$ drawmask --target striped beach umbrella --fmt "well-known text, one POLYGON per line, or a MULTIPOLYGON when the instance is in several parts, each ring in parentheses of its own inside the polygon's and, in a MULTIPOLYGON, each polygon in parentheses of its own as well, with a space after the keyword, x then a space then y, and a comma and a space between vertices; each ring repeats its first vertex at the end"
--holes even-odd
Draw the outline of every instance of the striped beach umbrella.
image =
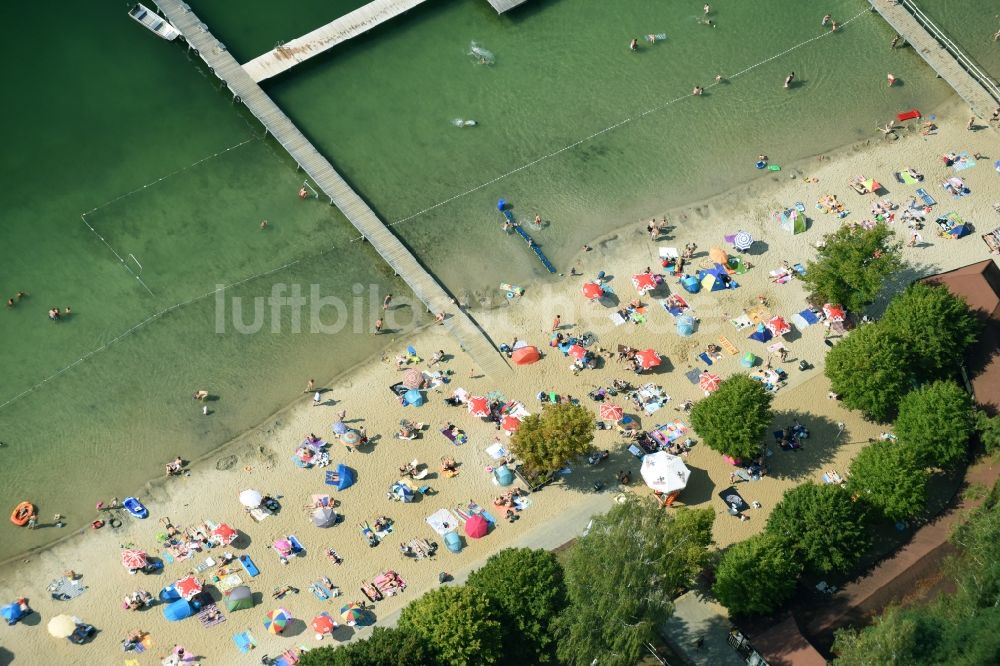
POLYGON ((418 389, 422 387, 424 383, 424 378, 422 373, 418 369, 412 368, 405 371, 401 383, 409 389, 418 389))
POLYGON ((656 289, 658 285, 654 276, 650 273, 640 273, 632 276, 632 283, 640 295, 656 289))
POLYGON ((211 536, 222 545, 225 546, 230 544, 237 539, 239 535, 237 531, 226 523, 224 523, 219 525, 211 531, 211 536))
POLYGON ((599 412, 600 417, 602 421, 609 421, 618 422, 623 418, 624 414, 622 407, 610 403, 606 403, 601 405, 599 412))
POLYGON ((469 398, 468 405, 469 414, 474 417, 484 417, 489 416, 489 404, 487 398, 478 396, 469 398))
POLYGON ((279 608, 271 611, 266 614, 263 623, 266 630, 273 634, 277 634, 281 633, 293 618, 289 612, 283 608, 279 608))
POLYGON ((147 555, 144 551, 133 549, 124 549, 121 554, 121 561, 123 566, 130 571, 141 569, 147 565, 147 555))
POLYGON ((360 606, 354 603, 351 603, 342 607, 340 612, 342 620, 349 626, 354 626, 364 620, 365 612, 360 606))
POLYGON ((737 250, 744 251, 748 250, 752 245, 754 241, 752 235, 748 232, 741 230, 734 235, 733 241, 733 245, 737 250))
POLYGON ((707 393, 711 393, 718 389, 722 379, 718 376, 704 371, 699 378, 699 388, 700 388, 707 393))
POLYGON ((349 430, 339 436, 340 441, 347 446, 357 446, 360 442, 360 435, 357 431, 353 430, 349 430))

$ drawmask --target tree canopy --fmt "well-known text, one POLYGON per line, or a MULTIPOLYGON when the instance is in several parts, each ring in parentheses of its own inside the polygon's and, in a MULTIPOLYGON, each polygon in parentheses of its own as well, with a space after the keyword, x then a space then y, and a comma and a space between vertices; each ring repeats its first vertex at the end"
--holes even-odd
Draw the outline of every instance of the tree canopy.
POLYGON ((762 533, 730 546, 723 555, 715 571, 715 582, 712 589, 717 598, 728 610, 731 615, 766 614, 776 609, 793 595, 803 565, 796 557, 790 557, 782 541, 767 533, 762 533))
POLYGON ((965 460, 968 452, 968 443, 974 429, 974 419, 971 397, 954 381, 937 381, 910 392, 902 398, 899 408, 899 415, 895 424, 895 432, 899 441, 914 450, 920 464, 926 467, 950 467, 965 460))
POLYGON ((810 300, 818 304, 827 302, 842 304, 850 310, 858 310, 874 301, 882 288, 886 277, 899 271, 904 265, 900 255, 901 243, 897 241, 894 232, 885 224, 878 224, 871 229, 860 229, 842 225, 836 232, 825 235, 823 247, 819 248, 816 259, 808 262, 806 274, 803 279, 810 294, 810 300))
POLYGON ((529 469, 537 471, 551 471, 561 468, 570 460, 591 450, 594 435, 595 419, 591 411, 582 406, 568 403, 545 406, 540 414, 533 414, 525 418, 511 440, 511 449, 524 463, 529 469))
POLYGON ((566 590, 562 567, 553 553, 544 550, 521 548, 503 550, 491 556, 483 566, 470 574, 467 585, 480 591, 486 596, 493 610, 501 616, 502 640, 504 651, 502 663, 517 664, 555 663, 555 639, 550 626, 553 620, 566 605, 566 590))
POLYGON ((888 421, 895 413, 900 397, 912 387, 913 376, 907 360, 906 344, 883 329, 880 324, 868 324, 860 327, 832 348, 826 355, 825 374, 831 381, 833 391, 840 395, 843 402, 848 408, 859 410, 869 417, 879 421, 888 421))
POLYGON ((893 298, 879 324, 896 337, 905 342, 909 363, 920 379, 934 379, 954 376, 967 348, 975 342, 982 326, 964 300, 952 294, 945 286, 915 283, 893 298))
POLYGON ((916 516, 925 509, 927 496, 926 486, 929 474, 925 467, 919 462, 915 450, 901 441, 874 442, 861 450, 851 464, 847 486, 849 491, 893 521, 899 521, 916 516))
POLYGON ((573 666, 589 666, 596 658, 602 666, 633 666, 646 642, 653 639, 661 623, 673 610, 672 599, 679 590, 688 585, 705 564, 714 515, 712 509, 666 511, 650 497, 640 498, 629 494, 625 501, 614 506, 608 513, 595 517, 588 533, 574 544, 564 565, 569 604, 556 620, 555 626, 558 642, 558 656, 561 662, 573 666))
POLYGON ((375 627, 370 637, 339 646, 332 646, 313 649, 303 655, 299 662, 300 666, 436 666, 437 662, 426 647, 422 639, 412 632, 394 628, 375 627))
POLYGON ((772 420, 771 402, 772 396, 762 385, 745 374, 736 374, 722 381, 716 391, 694 405, 691 414, 692 426, 710 448, 735 458, 748 459, 760 454, 761 438, 772 420))
POLYGON ((789 550, 788 556, 800 558, 806 568, 818 573, 844 572, 855 564, 868 543, 869 538, 865 526, 865 517, 859 505, 852 501, 848 492, 839 485, 819 485, 812 483, 806 483, 787 490, 781 501, 776 505, 767 522, 766 531, 784 544, 789 550))
POLYGON ((441 587, 431 590, 403 608, 399 617, 399 627, 405 631, 413 631, 434 654, 439 662, 461 666, 472 666, 482 664, 497 664, 502 652, 500 623, 491 609, 489 601, 484 593, 473 587, 463 585, 441 587))
POLYGON ((976 424, 976 428, 979 433, 979 438, 988 454, 1000 450, 1000 416, 991 416, 983 411, 977 411, 975 419, 976 424))

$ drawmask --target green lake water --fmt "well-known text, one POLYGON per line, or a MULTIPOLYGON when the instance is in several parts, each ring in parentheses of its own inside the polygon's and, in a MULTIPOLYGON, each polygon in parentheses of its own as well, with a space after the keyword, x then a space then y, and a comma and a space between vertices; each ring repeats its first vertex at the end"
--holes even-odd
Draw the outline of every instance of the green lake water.
MULTIPOLYGON (((127 18, 123 3, 98 2, 73 15, 30 5, 2 6, 0 18, 19 27, 4 44, 11 53, 45 39, 60 46, 0 61, 9 96, 0 113, 8 132, 1 158, 0 296, 26 291, 28 297, 0 315, 0 442, 0 507, 30 498, 40 506, 41 523, 61 511, 75 527, 91 520, 95 501, 137 492, 175 455, 198 457, 265 419, 297 396, 308 378, 327 379, 377 351, 380 341, 370 335, 373 308, 387 291, 406 292, 334 208, 295 196, 304 176, 183 45, 159 40, 127 18), (295 333, 287 310, 266 319, 262 332, 240 335, 231 324, 232 300, 267 297, 278 284, 313 289, 347 304, 338 334, 295 333), (206 419, 189 396, 202 387, 219 396, 206 419), (218 334, 217 285, 226 285, 226 329, 218 334), (45 312, 71 305, 73 317, 53 324, 45 312)), ((429 0, 425 5, 270 82, 264 87, 377 211, 452 291, 493 294, 497 283, 549 279, 524 245, 500 234, 496 200, 504 196, 522 218, 539 213, 549 224, 533 235, 560 270, 595 235, 762 176, 752 166, 758 152, 782 164, 872 135, 877 124, 910 107, 932 108, 952 94, 909 49, 888 50, 891 30, 875 15, 865 14, 832 36, 817 39, 694 97, 684 97, 694 85, 710 86, 717 72, 729 77, 823 33, 819 19, 827 10, 843 21, 866 8, 863 0, 832 0, 820 11, 791 0, 715 1, 714 28, 698 24, 702 3, 575 0, 533 0, 507 17, 498 17, 484 0, 429 0), (466 54, 473 39, 497 55, 494 66, 481 66, 466 54), (663 31, 668 39, 650 47, 641 36, 663 31), (477 128, 456 129, 453 118, 476 118, 477 128), (781 81, 793 69, 800 85, 785 91, 781 81), (904 83, 890 90, 884 84, 890 70, 904 83), (638 54, 626 48, 633 35, 642 41, 638 54)), ((242 62, 364 3, 307 1, 286 5, 254 0, 240 3, 192 2, 193 9, 242 62)), ((0 526, 0 559, 59 536, 57 529, 29 531, 0 526)), ((397 324, 402 334, 414 324, 412 310, 401 309, 397 324)), ((950 0, 971 10, 988 13, 987 2, 950 0)), ((328 307, 321 323, 334 323, 328 307)))

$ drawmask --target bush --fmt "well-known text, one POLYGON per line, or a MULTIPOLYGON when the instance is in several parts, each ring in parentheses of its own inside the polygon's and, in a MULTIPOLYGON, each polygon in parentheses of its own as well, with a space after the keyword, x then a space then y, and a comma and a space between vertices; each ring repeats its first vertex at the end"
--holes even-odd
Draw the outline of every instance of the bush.
POLYGON ((421 639, 411 632, 393 628, 374 627, 371 637, 336 647, 324 647, 311 650, 303 655, 299 662, 300 666, 436 666, 437 662, 430 653, 421 639))
POLYGON ((977 410, 975 418, 976 428, 979 433, 979 438, 987 453, 992 454, 1000 449, 1000 417, 991 417, 985 412, 977 410))
POLYGON ((511 440, 511 448, 515 455, 522 460, 525 466, 531 470, 542 471, 559 469, 575 457, 589 453, 594 436, 595 418, 591 411, 579 405, 567 403, 545 406, 540 414, 533 414, 525 418, 511 440))
POLYGON ((886 277, 901 270, 905 266, 900 257, 901 244, 897 241, 892 230, 884 224, 879 224, 871 229, 857 229, 842 225, 836 232, 825 235, 825 246, 819 249, 815 261, 808 262, 807 271, 803 279, 810 294, 810 300, 816 304, 829 302, 841 304, 853 311, 858 311, 875 300, 882 288, 886 277))
POLYGON ((899 407, 899 416, 895 425, 895 432, 899 441, 914 450, 917 460, 922 466, 948 468, 963 462, 968 455, 968 443, 974 428, 971 396, 953 381, 937 381, 909 393, 903 397, 899 407))
POLYGON ((789 556, 780 540, 765 532, 733 545, 723 555, 715 571, 715 582, 712 589, 717 598, 728 610, 731 615, 762 614, 769 613, 779 607, 793 595, 802 566, 800 560, 789 556))
POLYGON ((826 357, 825 374, 831 381, 833 391, 839 394, 845 406, 862 411, 866 416, 884 423, 895 414, 900 397, 912 387, 913 375, 908 365, 906 347, 899 339, 886 333, 880 324, 867 324, 856 330, 829 351, 826 357))
POLYGON ((723 381, 715 392, 695 405, 691 413, 692 426, 710 448, 738 459, 751 459, 760 453, 762 436, 770 424, 773 417, 770 407, 772 396, 760 383, 743 374, 737 374, 723 381))
POLYGON ((982 326, 964 300, 952 294, 946 287, 915 283, 892 299, 879 325, 898 339, 904 341, 910 365, 921 381, 954 376, 963 359, 965 352, 976 340, 982 326))
POLYGON ((851 464, 847 486, 849 491, 893 521, 898 521, 914 517, 923 511, 926 505, 928 472, 920 463, 913 448, 899 441, 874 442, 862 450, 851 464))
POLYGON ((787 556, 800 559, 806 568, 817 573, 844 572, 856 563, 868 543, 864 514, 860 507, 852 501, 847 491, 839 485, 821 485, 807 483, 788 490, 774 509, 767 522, 766 532, 781 542, 790 551, 787 556))
POLYGON ((566 605, 566 591, 562 567, 553 553, 547 551, 521 548, 503 550, 491 556, 483 566, 470 574, 467 584, 483 593, 501 620, 502 642, 504 646, 503 662, 513 664, 532 664, 555 663, 555 640, 549 625, 566 605))
POLYGON ((487 598, 480 590, 467 586, 449 586, 433 589, 404 607, 399 617, 399 627, 405 631, 413 631, 435 655, 439 662, 461 666, 466 666, 497 663, 502 653, 500 623, 487 598))

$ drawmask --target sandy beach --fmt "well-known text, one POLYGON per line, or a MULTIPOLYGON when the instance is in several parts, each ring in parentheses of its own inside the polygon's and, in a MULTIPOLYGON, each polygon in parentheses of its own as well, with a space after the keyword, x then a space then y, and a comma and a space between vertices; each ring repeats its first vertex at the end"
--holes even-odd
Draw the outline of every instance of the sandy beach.
MULTIPOLYGON (((507 304, 504 292, 458 294, 463 302, 496 306, 475 315, 497 343, 525 340, 544 353, 538 364, 519 366, 501 383, 481 375, 441 326, 430 326, 411 338, 396 340, 390 354, 328 384, 317 408, 305 392, 288 408, 204 460, 191 464, 188 475, 152 482, 138 492, 151 517, 70 536, 54 546, 7 564, 0 573, 0 603, 25 596, 36 613, 3 633, 0 663, 122 663, 121 640, 131 628, 149 632, 150 644, 144 653, 123 655, 144 664, 156 663, 179 643, 208 663, 252 664, 296 645, 316 646, 350 640, 371 630, 343 626, 321 642, 307 625, 322 610, 338 618, 341 605, 363 599, 359 585, 386 570, 395 570, 407 583, 406 590, 373 606, 378 622, 392 621, 400 607, 437 583, 441 570, 460 579, 494 552, 513 545, 555 547, 581 534, 591 514, 605 510, 620 492, 650 493, 638 477, 639 465, 613 430, 596 432, 595 446, 612 451, 610 459, 594 467, 580 460, 558 482, 529 496, 530 504, 512 524, 491 503, 501 491, 488 470, 496 461, 484 450, 505 433, 443 401, 460 387, 473 396, 497 391, 537 414, 540 390, 568 394, 597 411, 587 392, 617 379, 660 385, 672 400, 654 414, 641 414, 621 396, 612 400, 648 429, 677 419, 689 423, 677 406, 705 395, 684 374, 707 366, 697 355, 723 335, 741 352, 715 358, 709 371, 724 377, 743 370, 738 359, 747 350, 767 359, 766 345, 746 339, 750 329, 737 330, 730 321, 765 301, 771 314, 789 318, 807 307, 801 282, 774 283, 769 271, 811 259, 816 241, 839 225, 868 219, 873 201, 887 199, 903 208, 920 186, 938 201, 916 247, 902 249, 911 268, 894 281, 902 287, 918 276, 950 269, 990 257, 980 235, 1000 225, 992 204, 1000 200, 1000 177, 991 164, 1000 157, 1000 143, 994 130, 967 131, 965 106, 955 102, 937 111, 937 130, 927 136, 906 127, 893 142, 873 130, 871 140, 770 173, 696 206, 673 210, 667 201, 640 220, 623 220, 618 232, 578 242, 593 248, 580 253, 574 266, 582 275, 528 290, 507 304), (743 229, 757 240, 743 259, 754 266, 737 278, 739 289, 687 294, 668 276, 669 293, 682 293, 700 322, 692 337, 681 337, 658 298, 645 297, 645 323, 615 325, 609 317, 616 309, 584 300, 580 286, 603 270, 623 304, 637 296, 629 278, 648 267, 659 273, 658 248, 698 244, 693 269, 708 261, 710 247, 730 250, 723 237, 743 229), (139 612, 122 609, 122 596, 140 588, 155 594, 222 550, 251 555, 261 575, 241 579, 264 598, 253 609, 230 612, 221 624, 204 628, 196 618, 166 622, 159 605, 139 612), (161 573, 129 575, 119 562, 122 543, 159 555, 163 550, 156 539, 166 516, 178 528, 208 521, 229 523, 243 534, 235 544, 166 564, 161 573), (658 350, 665 363, 640 377, 607 355, 601 368, 572 374, 569 359, 548 345, 554 316, 560 315, 563 333, 595 336, 594 349, 615 350, 619 344, 658 350), (467 539, 462 553, 450 554, 424 518, 440 509, 467 505, 470 499, 490 509, 498 523, 484 539, 467 539), (401 378, 393 356, 412 345, 423 360, 404 368, 447 372, 448 382, 428 391, 423 407, 403 407, 388 388, 401 378), (428 466, 431 493, 405 505, 385 496, 400 476, 397 468, 415 459, 428 466), (77 616, 100 630, 94 641, 81 647, 50 637, 45 623, 60 612, 77 616), (309 432, 330 441, 331 467, 298 470, 289 458, 309 432), (251 487, 279 499, 281 511, 257 523, 239 506, 238 493, 251 487), (316 493, 330 493, 344 519, 329 529, 315 528, 305 507, 316 493), (76 572, 87 591, 71 601, 51 600, 45 586, 68 569, 76 572), (959 240, 938 237, 933 217, 953 210, 975 226, 973 234, 959 240), (371 443, 352 451, 336 440, 330 427, 342 410, 351 428, 365 427, 371 443), (771 213, 803 201, 809 228, 797 236, 780 229, 771 213), (358 526, 383 515, 393 518, 395 528, 378 547, 369 547, 358 526), (425 537, 441 545, 434 560, 414 560, 399 553, 399 542, 425 537), (340 462, 356 471, 356 484, 340 493, 324 483, 324 473, 340 462), (299 619, 277 637, 263 629, 263 614, 280 606, 299 619), (270 544, 290 533, 298 537, 307 552, 283 565, 270 544), (983 153, 977 165, 959 173, 941 163, 942 153, 983 153), (855 194, 847 183, 856 174, 877 179, 888 192, 880 196, 855 194), (842 221, 815 208, 818 198, 834 193, 852 212, 842 221), (405 442, 392 437, 403 418, 428 424, 420 439, 405 442), (323 575, 341 588, 342 596, 321 602, 308 587, 323 575), (940 185, 953 175, 962 177, 972 194, 955 200, 940 185), (241 655, 230 637, 249 628, 259 647, 241 655), (897 183, 892 173, 911 166, 926 176, 918 186, 897 183), (456 446, 438 432, 449 421, 467 433, 468 443, 456 446), (653 243, 645 230, 649 218, 668 219, 669 232, 653 243), (443 456, 453 456, 460 466, 458 476, 446 479, 437 471, 443 456), (614 479, 618 470, 631 470, 633 483, 622 489, 614 479), (272 600, 272 589, 288 584, 300 590, 272 600), (430 369, 427 361, 437 349, 447 353, 445 361, 430 369), (344 561, 335 566, 323 552, 334 548, 344 561)), ((835 470, 843 476, 854 453, 882 430, 827 397, 829 386, 821 372, 826 348, 821 324, 788 334, 784 342, 788 381, 774 396, 775 430, 797 419, 811 431, 803 450, 792 453, 773 447, 769 477, 737 486, 747 501, 761 503, 743 523, 729 516, 715 494, 729 486, 732 467, 704 445, 696 444, 686 461, 693 474, 676 505, 713 507, 718 515, 713 535, 720 548, 762 530, 768 513, 787 488, 835 470), (800 372, 802 358, 813 366, 800 372)), ((199 574, 214 597, 212 566, 199 574)), ((905 223, 892 223, 902 241, 910 240, 905 223)), ((527 251, 508 242, 504 251, 527 251)))

